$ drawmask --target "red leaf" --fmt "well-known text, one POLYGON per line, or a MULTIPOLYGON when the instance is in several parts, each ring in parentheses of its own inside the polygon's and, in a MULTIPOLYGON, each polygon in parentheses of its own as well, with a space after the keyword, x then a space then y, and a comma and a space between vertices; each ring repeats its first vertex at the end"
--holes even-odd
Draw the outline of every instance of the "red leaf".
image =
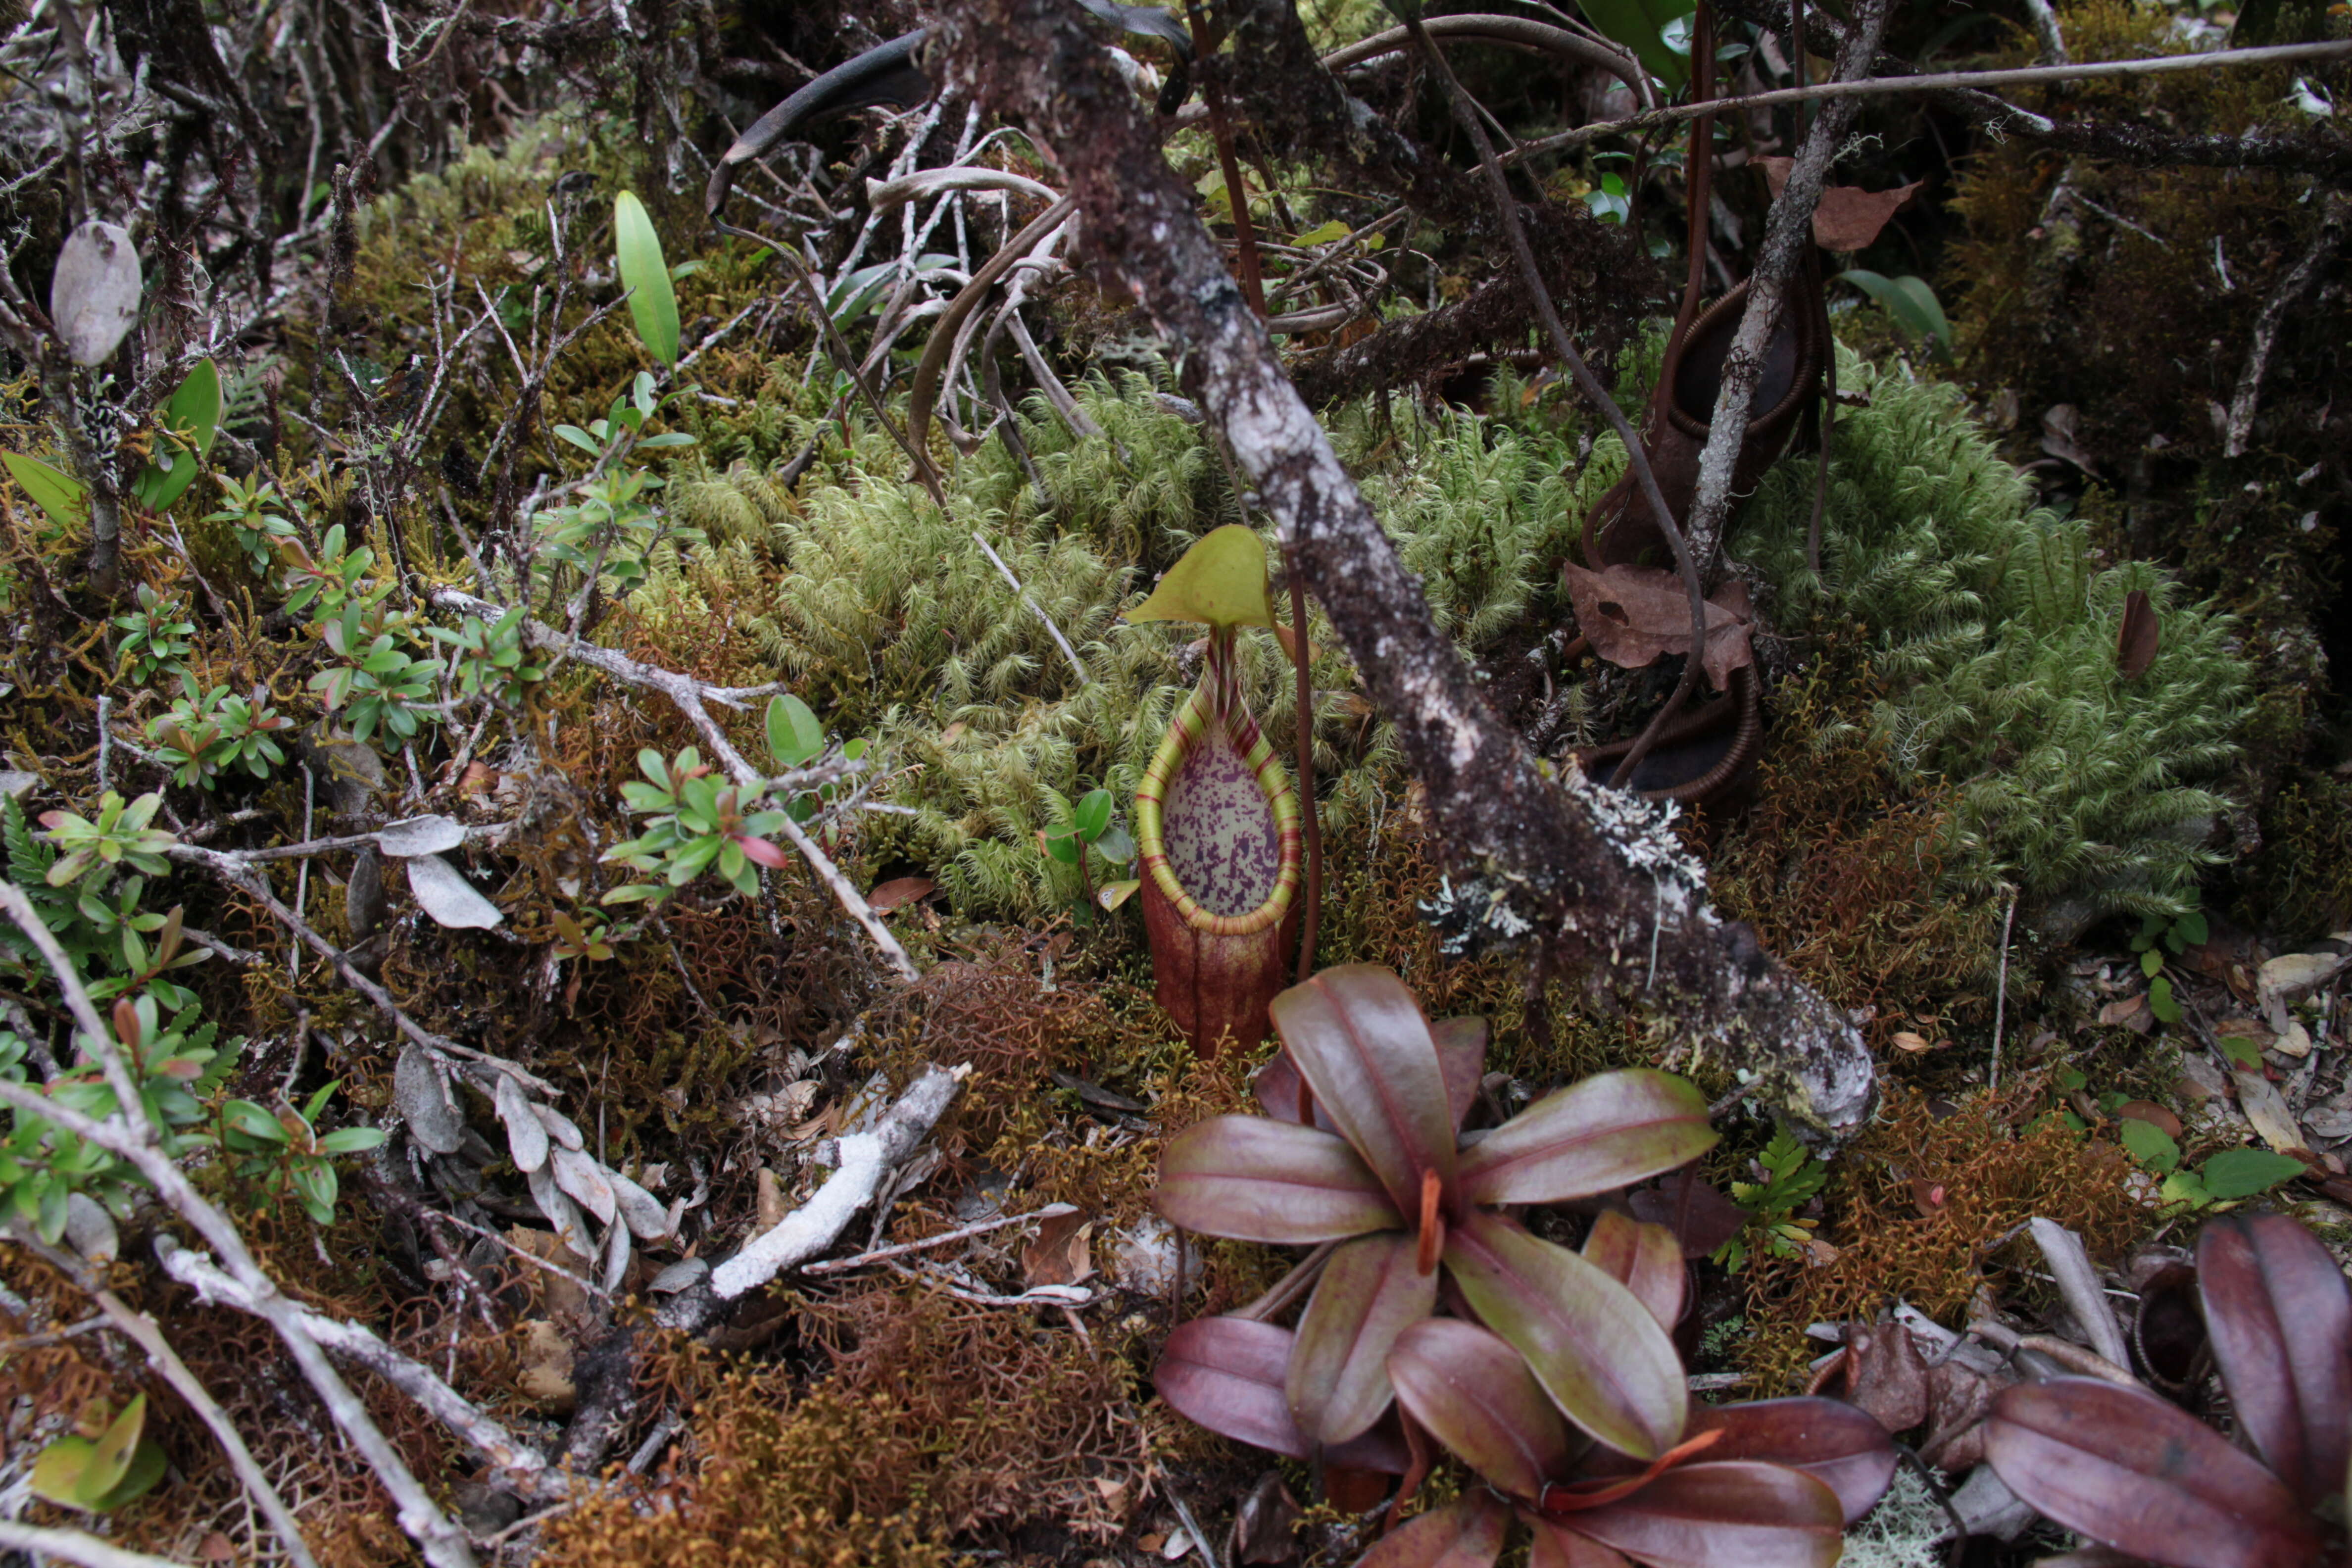
POLYGON ((1647 1307, 1662 1327, 1671 1332, 1682 1314, 1688 1273, 1678 1242, 1665 1227, 1632 1219, 1619 1211, 1606 1210, 1597 1217, 1581 1250, 1586 1258, 1626 1287, 1647 1307))
POLYGON ((1327 1131, 1337 1131, 1324 1108, 1315 1100, 1287 1049, 1277 1051, 1252 1079, 1253 1093, 1268 1117, 1295 1124, 1307 1124, 1311 1112, 1311 1124, 1327 1131))
POLYGON ((1154 1373, 1154 1386, 1170 1405, 1192 1421, 1217 1433, 1298 1459, 1311 1458, 1314 1448, 1292 1423, 1284 1392, 1285 1373, 1294 1340, 1290 1331, 1252 1320, 1222 1316, 1192 1320, 1178 1326, 1169 1337, 1154 1373))
POLYGON ((1665 1226, 1678 1237, 1685 1258, 1709 1257, 1745 1228, 1750 1215, 1693 1169, 1686 1167, 1661 1178, 1654 1188, 1643 1187, 1630 1193, 1628 1202, 1635 1218, 1665 1226))
POLYGON ((1465 1155, 1461 1169, 1462 1191, 1470 1202, 1490 1204, 1565 1201, 1627 1185, 1688 1163, 1713 1145, 1717 1136, 1708 1125, 1706 1099, 1686 1079, 1651 1069, 1626 1069, 1591 1077, 1546 1097, 1489 1133, 1465 1155))
POLYGON ((1578 1514, 1569 1528, 1656 1568, 1832 1568, 1843 1548, 1843 1515, 1837 1498, 1822 1481, 1798 1470, 1756 1462, 1698 1463, 1669 1470, 1627 1500, 1578 1514))
POLYGON ((1344 1140, 1333 1134, 1256 1116, 1222 1116, 1195 1124, 1170 1142, 1163 1153, 1156 1204, 1163 1216, 1183 1228, 1240 1239, 1281 1244, 1308 1244, 1402 1226, 1403 1221, 1383 1196, 1371 1173, 1344 1140))
POLYGON ((2147 591, 2136 589, 2129 592, 2118 628, 2117 662, 2121 675, 2127 680, 2139 679, 2152 666, 2159 651, 2161 638, 2158 619, 2147 591))
POLYGON ((772 869, 782 869, 790 867, 791 861, 786 852, 766 840, 749 835, 731 835, 733 841, 747 858, 772 869))
POLYGON ((1388 1358, 1388 1370, 1400 1401, 1412 1416, 1475 1471, 1507 1493, 1532 1499, 1566 1463, 1570 1453, 1568 1430, 1517 1350, 1489 1331, 1456 1319, 1427 1319, 1400 1334, 1388 1358))
POLYGON ((1393 1394, 1385 1363, 1398 1335, 1432 1313, 1436 1302, 1437 1275, 1417 1271, 1412 1237, 1388 1232, 1350 1240, 1331 1255, 1301 1321, 1285 1382, 1293 1419, 1302 1432, 1328 1445, 1343 1442, 1367 1430, 1390 1405, 1393 1394))
POLYGON ((1613 1447, 1645 1461, 1667 1450, 1683 1434, 1687 1397, 1681 1362, 1666 1334, 1641 1301, 1618 1281, 1575 1253, 1541 1240, 1491 1211, 1475 1207, 1450 1232, 1444 1262, 1481 1321, 1520 1352, 1538 1383, 1569 1420, 1613 1447))
POLYGON ((2188 1414, 2144 1391, 2094 1379, 2063 1377, 2003 1390, 1985 1426, 1986 1454, 2002 1482, 2036 1510, 2105 1545, 2180 1568, 2293 1568, 2318 1562, 2322 1542, 2309 1517, 2278 1479, 2188 1414))
POLYGON ((1445 1086, 1430 1029, 1415 998, 1393 972, 1376 965, 1356 964, 1328 969, 1277 995, 1270 1010, 1275 1026, 1315 1095, 1349 1143, 1363 1157, 1400 1213, 1417 1213, 1423 1171, 1434 1170, 1451 1190, 1457 1159, 1445 1086))
POLYGON ((1484 1017, 1470 1016, 1440 1021, 1430 1026, 1445 1087, 1453 1127, 1458 1135, 1475 1100, 1482 1081, 1489 1037, 1489 1026, 1484 1017))
POLYGON ((1357 1568, 1489 1568, 1500 1552, 1510 1514, 1502 1503, 1482 1491, 1466 1496, 1454 1504, 1416 1518, 1385 1538, 1357 1563, 1357 1568))
POLYGON ((2197 1253, 2198 1287, 2215 1361, 2233 1404, 2238 1423, 2257 1453, 2309 1509, 2345 1487, 2347 1459, 2352 1459, 2352 1291, 2327 1250, 2295 1221, 2284 1215, 2232 1215, 2210 1221, 2200 1237, 2197 1253))
POLYGON ((1801 1470, 1824 1482, 1839 1499, 1844 1521, 1851 1524, 1874 1507, 1892 1481, 1897 1458, 1887 1431, 1867 1413, 1836 1399, 1795 1397, 1721 1406, 1694 1405, 1688 1433, 1720 1432, 1720 1441, 1706 1453, 1709 1462, 1759 1461, 1801 1470))
POLYGON ((1565 1526, 1529 1510, 1522 1510, 1519 1517, 1530 1525, 1533 1538, 1530 1545, 1529 1568, 1631 1568, 1624 1555, 1565 1526))

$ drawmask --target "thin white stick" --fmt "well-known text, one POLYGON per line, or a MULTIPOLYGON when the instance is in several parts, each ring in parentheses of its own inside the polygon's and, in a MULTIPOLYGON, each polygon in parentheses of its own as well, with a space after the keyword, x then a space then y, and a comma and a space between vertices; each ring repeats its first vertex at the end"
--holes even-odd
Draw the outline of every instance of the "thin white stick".
POLYGON ((1075 1205, 1056 1203, 1030 1213, 975 1223, 930 1237, 874 1249, 847 1258, 834 1259, 808 1266, 802 1272, 811 1276, 827 1275, 882 1262, 913 1252, 937 1247, 1011 1226, 1076 1212, 1075 1205))
POLYGON ((183 1568, 172 1560, 122 1549, 79 1531, 37 1527, 0 1519, 0 1547, 56 1557, 82 1568, 183 1568))
POLYGON ((1017 577, 976 528, 970 534, 1022 601, 1045 626, 1077 674, 1081 687, 1090 682, 1090 675, 1072 646, 1053 620, 1027 592, 1017 577))

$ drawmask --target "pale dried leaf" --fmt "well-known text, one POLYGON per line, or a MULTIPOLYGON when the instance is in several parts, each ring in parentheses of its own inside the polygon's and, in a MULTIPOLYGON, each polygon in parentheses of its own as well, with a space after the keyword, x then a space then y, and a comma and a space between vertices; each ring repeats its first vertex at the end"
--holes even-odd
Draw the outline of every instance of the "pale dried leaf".
POLYGON ((583 1218, 574 1202, 560 1188, 550 1165, 529 1174, 530 1187, 534 1202, 554 1227, 556 1235, 567 1249, 582 1259, 593 1261, 598 1256, 583 1218))
POLYGON ((584 1138, 576 1125, 560 1112, 541 1104, 533 1103, 532 1109, 551 1136, 564 1147, 576 1152, 584 1149, 584 1138))
POLYGON ((394 1101, 417 1142, 436 1154, 453 1154, 462 1146, 464 1133, 463 1120, 451 1104, 433 1060, 424 1048, 413 1042, 404 1045, 394 1069, 394 1101))
POLYGON ((120 226, 93 219, 83 223, 68 236, 58 256, 51 289, 51 319, 66 343, 70 359, 80 366, 96 366, 112 354, 136 321, 143 288, 139 256, 129 231, 120 226))
POLYGON ((709 1272, 709 1265, 701 1258, 690 1258, 667 1266, 654 1277, 647 1287, 650 1291, 660 1294, 674 1294, 689 1289, 709 1272))
POLYGON ((510 1155, 517 1169, 526 1174, 542 1168, 549 1156, 549 1138, 545 1128, 534 1112, 531 1104, 509 1074, 499 1073, 494 1096, 497 1111, 508 1130, 510 1155))
POLYGON ((488 929, 503 923, 503 913, 467 881, 457 869, 437 855, 426 855, 405 861, 410 889, 424 911, 441 927, 457 929, 488 929))
POLYGON ((555 1324, 545 1320, 533 1320, 524 1324, 525 1337, 520 1357, 521 1366, 518 1383, 522 1393, 552 1415, 568 1414, 577 1400, 572 1376, 573 1349, 555 1324))
POLYGON ((614 1194, 620 1216, 624 1224, 642 1241, 658 1241, 670 1234, 671 1228, 666 1207, 642 1185, 608 1167, 604 1173, 614 1194))
POLYGON ((460 847, 466 840, 466 828, 452 817, 439 815, 423 815, 390 824, 376 833, 377 844, 384 854, 394 858, 408 858, 446 853, 460 847))
POLYGON ((111 1263, 120 1254, 120 1237, 114 1220, 105 1207, 94 1199, 79 1192, 68 1194, 65 1237, 74 1251, 89 1261, 99 1264, 111 1263))
POLYGON ((600 1163, 583 1153, 559 1145, 551 1150, 551 1162, 557 1184, 565 1193, 593 1213, 602 1225, 613 1225, 617 1212, 616 1199, 600 1163))
POLYGON ((632 1257, 631 1233, 625 1225, 612 1226, 607 1237, 606 1253, 602 1281, 603 1287, 609 1295, 619 1296, 625 1283, 632 1257))
POLYGON ((2277 1087, 2261 1071, 2241 1068, 2233 1071, 2240 1107, 2255 1131, 2275 1152, 2307 1157, 2310 1152, 2305 1147, 2302 1130, 2277 1087))

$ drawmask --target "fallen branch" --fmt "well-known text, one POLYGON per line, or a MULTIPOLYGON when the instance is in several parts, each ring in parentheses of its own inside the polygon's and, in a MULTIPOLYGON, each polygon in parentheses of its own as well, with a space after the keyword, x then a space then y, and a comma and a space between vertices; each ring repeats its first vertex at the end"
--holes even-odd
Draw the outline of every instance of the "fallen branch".
MULTIPOLYGON (((716 688, 680 674, 645 664, 594 643, 570 637, 535 620, 525 620, 526 634, 534 647, 559 648, 577 661, 627 685, 654 690, 667 698, 687 718, 740 788, 767 794, 774 782, 743 758, 709 711, 705 702, 717 701, 734 707, 745 696, 768 693, 772 688, 740 689, 716 688)), ((920 977, 909 956, 862 896, 819 846, 787 816, 780 829, 845 910, 864 930, 900 977, 910 982, 920 977)), ((431 603, 493 621, 506 613, 504 608, 452 587, 436 590, 431 603)))
MULTIPOLYGON (((278 1304, 310 1338, 331 1353, 383 1378, 468 1446, 492 1471, 485 1479, 530 1501, 543 1503, 570 1499, 572 1480, 533 1447, 460 1395, 430 1369, 401 1352, 363 1325, 338 1320, 281 1298, 278 1304)), ((175 1245, 169 1237, 158 1237, 156 1249, 169 1276, 194 1289, 203 1301, 268 1318, 269 1313, 245 1283, 232 1277, 202 1252, 175 1245)))
POLYGON ((1748 927, 1721 921, 1704 903, 1704 871, 1682 851, 1662 812, 1620 793, 1549 780, 1488 706, 1451 640, 1433 623, 1425 598, 1279 364, 1198 216, 1195 195, 1164 163, 1156 129, 1144 118, 1068 0, 960 0, 940 25, 948 73, 985 104, 1023 121, 1059 160, 1102 271, 1149 312, 1182 358, 1186 388, 1224 436, 1380 706, 1394 718, 1401 751, 1424 786, 1438 840, 1451 863, 1479 879, 1475 935, 1538 945, 1545 963, 1580 965, 1596 985, 1630 998, 1642 994, 1655 945, 1654 999, 1692 1040, 1720 1041, 1751 1076, 1747 1091, 1812 1137, 1840 1137, 1861 1124, 1874 1097, 1871 1058, 1851 1019, 1763 951, 1748 927))
MULTIPOLYGON (((1605 137, 1635 134, 1713 112, 1726 114, 1800 102, 1882 97, 1923 92, 1968 95, 1976 116, 2004 115, 2015 123, 2005 127, 2055 140, 2064 124, 1990 96, 1984 89, 2122 77, 2145 77, 2183 72, 2352 58, 2352 41, 2337 40, 2160 57, 2147 59, 2042 66, 1971 72, 1863 76, 1649 110, 1617 121, 1596 122, 1524 143, 1506 163, 1577 147, 1605 137)), ((1878 58, 1874 47, 1871 67, 1884 70, 1889 62, 1878 58)), ((1832 28, 1832 37, 1843 42, 1850 37, 1841 28, 1832 28)))
POLYGON ((2130 1366, 2130 1356, 2115 1316, 2080 1237, 2053 1220, 2036 1215, 2031 1222, 2031 1232, 2050 1268, 2071 1314, 2095 1351, 2107 1362, 2123 1370, 2130 1366))
POLYGON ((837 1141, 839 1167, 806 1203, 713 1270, 709 1281, 713 1294, 722 1301, 734 1300, 816 1256, 838 1238, 851 1218, 877 1196, 885 1175, 909 1158, 955 1099, 971 1069, 962 1066, 950 1069, 929 1068, 909 1088, 872 1132, 845 1134, 837 1141))
POLYGON ((82 1047, 95 1058, 116 1098, 116 1110, 101 1122, 16 1082, 0 1079, 0 1100, 32 1113, 130 1163, 172 1210, 194 1227, 223 1260, 230 1275, 254 1300, 256 1312, 275 1329, 308 1383, 392 1498, 399 1523, 434 1568, 473 1568, 474 1559, 464 1534, 428 1495, 302 1324, 299 1310, 258 1265, 234 1223, 194 1188, 178 1164, 162 1147, 159 1130, 146 1114, 119 1046, 100 1020, 78 973, 26 896, 12 883, 0 880, 0 907, 25 931, 49 965, 83 1034, 82 1047))
POLYGON ((2248 359, 2234 391, 2227 418, 2225 456, 2233 458, 2243 456, 2250 441, 2263 383, 2275 342, 2287 313, 2302 300, 2345 238, 2347 219, 2352 219, 2352 201, 2341 190, 2328 193, 2320 229, 2310 247, 2277 286, 2257 316, 2248 359))
POLYGON ((933 1248, 1012 1226, 1076 1212, 1075 1205, 1056 1203, 1033 1212, 971 1224, 928 1238, 873 1249, 850 1258, 828 1260, 805 1267, 802 1271, 808 1276, 823 1276, 880 1263, 918 1251, 933 1248))

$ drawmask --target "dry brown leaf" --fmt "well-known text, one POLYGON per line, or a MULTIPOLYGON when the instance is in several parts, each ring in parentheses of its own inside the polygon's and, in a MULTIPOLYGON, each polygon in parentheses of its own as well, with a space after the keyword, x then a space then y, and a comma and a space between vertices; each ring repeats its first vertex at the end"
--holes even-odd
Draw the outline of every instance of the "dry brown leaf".
POLYGON ((902 877, 887 880, 878 885, 867 894, 867 904, 877 912, 887 912, 920 900, 937 889, 935 880, 925 877, 902 877))
POLYGON ((1899 1049, 1914 1054, 1924 1053, 1931 1048, 1931 1042, 1922 1035, 1909 1031, 1898 1031, 1892 1037, 1892 1044, 1899 1049))
POLYGON ((756 1181, 756 1226, 763 1234, 782 1223, 789 1213, 777 1175, 772 1170, 763 1166, 758 1170, 756 1181))
POLYGON ((1094 1220, 1082 1211, 1075 1210, 1047 1217, 1039 1224, 1036 1236, 1024 1246, 1022 1257, 1026 1287, 1076 1285, 1094 1275, 1089 1247, 1094 1220))
POLYGON ((2152 1030, 2154 1020, 2147 994, 2142 994, 2108 1003, 2102 1007, 2097 1016, 2099 1025, 2109 1026, 2119 1026, 2127 1027, 2145 1036, 2152 1030))
MULTIPOLYGON (((1643 668, 1663 656, 1690 652, 1691 625, 1687 592, 1679 575, 1665 571, 1618 563, 1597 574, 1570 562, 1563 566, 1579 627, 1600 657, 1624 668, 1643 668)), ((1736 579, 1726 584, 1705 605, 1706 646, 1700 658, 1714 689, 1727 690, 1732 671, 1754 663, 1749 626, 1751 611, 1745 584, 1736 579)))
POLYGON ((2274 1152, 2307 1160, 2315 1158, 2304 1143, 2302 1130, 2276 1086, 2261 1071, 2240 1068, 2231 1072, 2237 1089, 2240 1108, 2256 1132, 2274 1152))
POLYGON ((2117 1106, 2115 1113, 2118 1119, 2140 1121, 2156 1128, 2176 1141, 2181 1137, 2183 1130, 2179 1118, 2168 1109, 2145 1100, 2133 1100, 2117 1106))
POLYGON ((569 1414, 577 1399, 572 1376, 574 1350, 554 1323, 542 1319, 524 1322, 525 1338, 520 1357, 521 1369, 517 1382, 521 1392, 543 1408, 556 1415, 569 1414))
POLYGON ((1293 1531, 1302 1511, 1277 1471, 1268 1470, 1237 1506, 1228 1558, 1242 1564, 1272 1565, 1291 1562, 1297 1554, 1298 1544, 1293 1531))
MULTIPOLYGON (((1888 221, 1911 202, 1925 182, 1916 182, 1883 192, 1869 192, 1856 186, 1828 186, 1823 189, 1812 216, 1813 237, 1822 248, 1841 252, 1859 251, 1874 242, 1888 221)), ((1765 171, 1771 195, 1777 199, 1785 184, 1794 159, 1783 156, 1757 159, 1765 171)))

